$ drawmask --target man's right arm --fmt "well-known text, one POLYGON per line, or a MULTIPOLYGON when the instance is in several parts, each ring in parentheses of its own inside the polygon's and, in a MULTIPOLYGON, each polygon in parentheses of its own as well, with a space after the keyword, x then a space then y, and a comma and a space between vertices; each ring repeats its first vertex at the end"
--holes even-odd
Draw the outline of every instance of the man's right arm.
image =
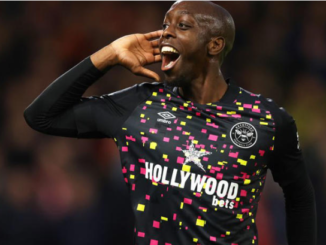
POLYGON ((84 60, 50 84, 24 111, 24 117, 29 126, 38 131, 46 134, 69 137, 88 138, 97 138, 110 137, 114 133, 116 118, 123 118, 123 113, 127 109, 121 104, 123 96, 128 95, 131 99, 133 93, 139 92, 139 86, 136 85, 116 96, 94 96, 86 98, 82 97, 83 93, 108 70, 115 65, 122 65, 137 75, 141 75, 159 80, 159 76, 155 73, 145 68, 145 65, 160 61, 157 40, 151 41, 150 39, 160 37, 161 31, 144 34, 134 34, 120 38, 84 60), (104 131, 98 123, 98 121, 106 119, 109 123, 104 131), (107 128, 112 129, 107 132, 107 128))
MULTIPOLYGON (((91 105, 87 105, 87 99, 82 97, 82 96, 89 86, 90 86, 104 74, 96 68, 91 62, 90 58, 87 58, 62 75, 49 85, 24 111, 24 117, 29 126, 35 130, 46 134, 69 137, 78 137, 78 126, 77 128, 75 113, 78 111, 82 110, 85 117, 92 117, 92 111, 89 109, 91 105)), ((87 125, 88 129, 88 132, 94 131, 90 137, 104 137, 104 135, 95 135, 100 133, 95 131, 95 125, 87 125)))

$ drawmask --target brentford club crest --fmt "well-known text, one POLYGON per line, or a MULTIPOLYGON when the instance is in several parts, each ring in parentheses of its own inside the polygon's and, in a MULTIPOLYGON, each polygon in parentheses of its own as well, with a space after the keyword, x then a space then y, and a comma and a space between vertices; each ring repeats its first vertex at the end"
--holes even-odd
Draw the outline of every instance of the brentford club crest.
POLYGON ((232 128, 230 132, 230 137, 233 143, 237 146, 241 148, 249 148, 251 147, 257 142, 258 136, 257 132, 254 126, 249 123, 244 122, 240 122, 240 123, 235 124, 232 128))

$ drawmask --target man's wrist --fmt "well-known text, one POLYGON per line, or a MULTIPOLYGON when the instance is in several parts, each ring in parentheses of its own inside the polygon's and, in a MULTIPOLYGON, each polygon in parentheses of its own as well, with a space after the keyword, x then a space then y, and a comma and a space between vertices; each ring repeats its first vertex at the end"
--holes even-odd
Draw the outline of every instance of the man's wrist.
POLYGON ((100 50, 90 56, 90 59, 94 66, 99 70, 103 72, 105 72, 111 68, 111 67, 116 65, 118 64, 117 60, 117 56, 116 51, 112 48, 111 43, 100 50))

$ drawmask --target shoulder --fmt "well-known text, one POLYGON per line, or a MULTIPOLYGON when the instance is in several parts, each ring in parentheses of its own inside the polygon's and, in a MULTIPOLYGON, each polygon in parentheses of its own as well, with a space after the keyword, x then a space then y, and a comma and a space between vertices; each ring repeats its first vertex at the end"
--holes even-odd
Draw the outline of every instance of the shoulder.
POLYGON ((274 148, 276 153, 283 152, 297 152, 299 149, 299 138, 296 123, 293 117, 287 112, 285 108, 281 107, 276 103, 272 99, 261 96, 261 101, 269 111, 272 116, 274 120, 275 136, 275 143, 274 148))
POLYGON ((273 99, 264 97, 263 95, 253 93, 239 86, 240 90, 240 95, 238 98, 238 100, 244 103, 248 103, 257 106, 257 108, 263 109, 267 111, 267 113, 270 113, 275 123, 275 127, 278 128, 294 123, 294 119, 293 118, 286 110, 286 109, 278 105, 273 99))
POLYGON ((139 91, 150 94, 154 91, 158 90, 158 89, 163 87, 163 84, 158 82, 142 82, 144 83, 137 84, 137 87, 139 91))
POLYGON ((260 96, 261 103, 263 103, 270 112, 272 116, 274 119, 276 128, 283 127, 293 123, 294 121, 293 117, 287 112, 285 108, 278 105, 274 100, 270 98, 266 98, 262 96, 260 96))
POLYGON ((152 91, 153 91, 157 88, 162 86, 161 83, 155 82, 149 83, 151 82, 142 82, 144 83, 136 84, 135 84, 131 86, 114 92, 104 95, 106 97, 111 97, 111 98, 123 96, 134 96, 141 97, 146 96, 144 97, 151 95, 152 91))
POLYGON ((163 87, 163 83, 157 82, 144 82, 136 85, 140 86, 139 87, 152 89, 155 88, 159 87, 163 87))

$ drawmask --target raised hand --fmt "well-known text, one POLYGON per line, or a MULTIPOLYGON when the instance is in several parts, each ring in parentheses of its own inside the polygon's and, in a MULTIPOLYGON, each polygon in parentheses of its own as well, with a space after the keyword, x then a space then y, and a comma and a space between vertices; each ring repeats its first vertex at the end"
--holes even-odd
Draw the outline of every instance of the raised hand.
POLYGON ((157 62, 161 61, 161 57, 159 47, 159 43, 158 39, 162 34, 162 30, 158 30, 160 31, 156 31, 144 34, 134 34, 125 36, 118 39, 113 42, 104 48, 92 55, 91 59, 94 64, 98 69, 103 70, 111 66, 117 65, 121 65, 125 67, 135 74, 155 79, 157 82, 160 79, 158 74, 148 69, 144 68, 144 66, 157 62))

